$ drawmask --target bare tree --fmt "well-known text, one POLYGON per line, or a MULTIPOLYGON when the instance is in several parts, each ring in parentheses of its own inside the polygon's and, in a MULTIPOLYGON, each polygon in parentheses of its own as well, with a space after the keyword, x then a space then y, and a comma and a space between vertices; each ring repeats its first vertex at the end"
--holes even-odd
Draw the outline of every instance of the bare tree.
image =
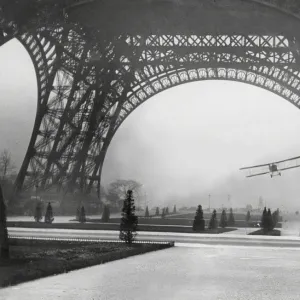
POLYGON ((134 180, 116 180, 109 185, 108 190, 107 197, 110 202, 116 204, 124 200, 127 196, 127 191, 130 190, 137 196, 139 196, 139 192, 141 187, 142 187, 142 184, 134 180))
POLYGON ((3 195, 1 185, 0 186, 0 260, 8 259, 9 257, 9 248, 8 235, 6 223, 6 209, 3 195))
POLYGON ((7 175, 11 173, 15 168, 15 166, 12 161, 11 157, 11 153, 6 149, 5 149, 1 152, 0 157, 0 171, 2 175, 2 179, 5 179, 7 175))

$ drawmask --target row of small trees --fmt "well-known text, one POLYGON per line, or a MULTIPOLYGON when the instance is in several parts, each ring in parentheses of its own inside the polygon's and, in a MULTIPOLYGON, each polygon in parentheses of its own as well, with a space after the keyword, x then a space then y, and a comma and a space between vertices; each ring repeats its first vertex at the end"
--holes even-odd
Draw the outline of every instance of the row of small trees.
MULTIPOLYGON (((133 192, 131 190, 127 191, 127 192, 122 211, 122 216, 120 226, 120 239, 125 241, 126 243, 131 244, 134 239, 136 235, 138 221, 138 217, 135 214, 135 208, 133 196, 133 192)), ((53 212, 52 207, 50 203, 48 204, 45 216, 45 223, 52 223, 54 219, 53 216, 53 212)), ((83 206, 77 209, 76 219, 81 223, 85 223, 86 219, 85 210, 83 206)), ((34 218, 35 218, 36 222, 40 222, 42 219, 42 212, 41 205, 39 202, 36 207, 34 218)), ((109 222, 110 214, 109 206, 105 204, 104 209, 102 216, 102 220, 105 222, 109 222)))
MULTIPOLYGON (((162 218, 166 217, 165 216, 170 214, 169 209, 170 208, 166 207, 162 208, 162 211, 160 215, 160 211, 159 207, 156 207, 155 216, 157 216, 161 215, 162 218)), ((148 206, 146 206, 145 215, 146 218, 150 217, 150 215, 149 211, 148 206)), ((172 214, 176 214, 177 213, 177 209, 175 204, 173 210, 172 214)))
MULTIPOLYGON (((225 210, 222 211, 220 221, 218 224, 217 213, 214 209, 208 225, 208 229, 217 229, 219 225, 220 227, 224 228, 228 226, 233 226, 235 225, 235 221, 232 208, 230 211, 228 219, 227 220, 227 215, 225 210)), ((196 212, 195 218, 193 224, 193 231, 204 231, 205 229, 205 221, 203 215, 203 210, 201 205, 199 205, 196 212)))
MULTIPOLYGON (((235 226, 235 220, 234 215, 232 209, 230 209, 229 217, 228 218, 225 210, 222 211, 219 224, 218 222, 216 210, 214 210, 208 224, 208 229, 217 229, 218 226, 224 228, 228 226, 235 226)), ((280 218, 279 209, 278 209, 272 213, 270 209, 265 208, 262 215, 261 222, 260 226, 262 227, 264 231, 269 231, 274 229, 280 218)), ((199 205, 196 212, 195 218, 193 224, 193 231, 205 231, 205 221, 203 215, 203 210, 201 205, 199 205)), ((249 210, 246 216, 246 221, 249 222, 251 218, 249 210)))

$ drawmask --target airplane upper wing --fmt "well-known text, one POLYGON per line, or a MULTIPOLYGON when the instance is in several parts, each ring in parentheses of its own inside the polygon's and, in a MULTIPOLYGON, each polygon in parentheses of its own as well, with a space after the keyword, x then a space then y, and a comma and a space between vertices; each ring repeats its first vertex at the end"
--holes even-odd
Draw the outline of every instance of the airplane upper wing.
POLYGON ((240 168, 240 170, 253 169, 253 168, 264 167, 271 165, 269 164, 261 164, 263 165, 258 165, 247 167, 240 168))
POLYGON ((271 163, 272 164, 277 164, 281 163, 295 160, 300 159, 300 156, 296 157, 295 157, 287 159, 284 160, 271 163))

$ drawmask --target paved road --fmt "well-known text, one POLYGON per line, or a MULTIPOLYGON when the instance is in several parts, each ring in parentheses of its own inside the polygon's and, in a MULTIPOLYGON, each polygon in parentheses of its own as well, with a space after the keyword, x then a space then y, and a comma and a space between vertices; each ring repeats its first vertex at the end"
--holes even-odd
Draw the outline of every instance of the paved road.
POLYGON ((71 300, 75 299, 96 300, 161 300, 181 300, 185 299, 194 300, 202 299, 209 300, 293 300, 300 299, 300 289, 299 285, 300 271, 300 249, 267 248, 220 246, 205 246, 190 244, 183 247, 176 247, 169 249, 145 254, 101 265, 22 284, 0 290, 0 300, 71 300))
MULTIPOLYGON (((283 236, 281 237, 240 235, 228 234, 189 234, 185 233, 151 232, 139 232, 137 239, 139 240, 154 241, 173 241, 176 243, 194 243, 210 245, 221 245, 260 246, 283 247, 300 247, 300 238, 298 237, 283 236)), ((56 229, 40 229, 18 228, 8 228, 9 234, 12 237, 24 237, 47 238, 55 238, 66 239, 71 238, 76 239, 99 240, 118 240, 119 236, 119 231, 89 230, 78 230, 56 229)))

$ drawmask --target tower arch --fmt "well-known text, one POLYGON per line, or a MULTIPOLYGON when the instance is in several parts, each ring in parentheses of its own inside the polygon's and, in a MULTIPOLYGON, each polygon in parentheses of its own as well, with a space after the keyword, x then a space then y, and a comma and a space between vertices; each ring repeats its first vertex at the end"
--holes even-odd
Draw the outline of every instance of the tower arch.
MULTIPOLYGON (((100 176, 103 163, 109 144, 118 128, 131 112, 155 94, 174 86, 188 82, 204 80, 228 80, 244 82, 266 89, 284 98, 299 108, 300 52, 300 36, 297 28, 300 24, 300 5, 292 0, 237 0, 215 1, 198 0, 178 1, 173 0, 163 1, 157 0, 140 2, 138 7, 134 0, 129 4, 119 0, 105 1, 87 1, 69 0, 55 9, 64 9, 64 13, 57 13, 61 18, 57 25, 42 23, 24 33, 11 22, 7 24, 13 28, 13 36, 17 36, 30 54, 36 70, 38 86, 38 108, 33 132, 27 152, 16 182, 16 192, 31 189, 37 185, 46 190, 56 185, 68 191, 79 189, 88 193, 95 183, 100 183, 100 176), (129 11, 135 17, 129 18, 123 11, 129 11), (210 21, 215 14, 219 18, 215 23, 210 21), (184 22, 177 22, 187 16, 191 16, 184 22), (280 17, 283 22, 275 22, 280 17), (118 22, 113 23, 114 17, 118 22)), ((4 23, 0 10, 0 30, 3 34, 4 39, 0 37, 0 44, 9 40, 9 34, 5 33, 4 23)), ((55 1, 47 0, 48 10, 55 1)))

